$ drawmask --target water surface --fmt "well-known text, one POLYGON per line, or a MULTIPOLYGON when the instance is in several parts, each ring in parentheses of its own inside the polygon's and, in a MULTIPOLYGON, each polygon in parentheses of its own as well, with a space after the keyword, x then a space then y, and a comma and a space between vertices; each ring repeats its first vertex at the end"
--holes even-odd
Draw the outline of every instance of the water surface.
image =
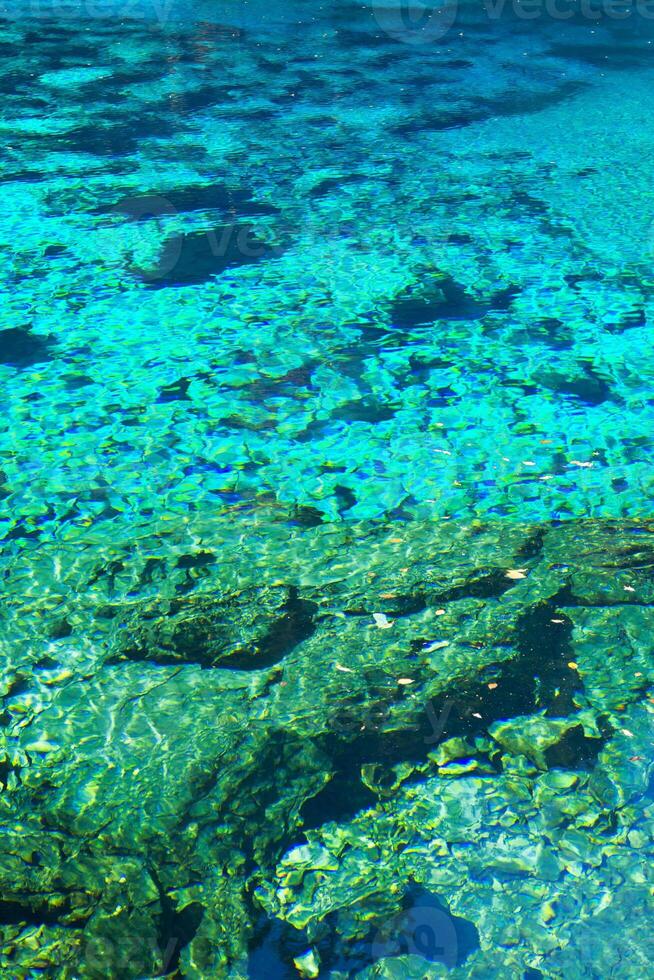
POLYGON ((633 7, 623 20, 570 4, 570 19, 469 2, 422 17, 386 3, 35 2, 1 5, 0 69, 2 141, 0 367, 5 409, 0 423, 1 569, 5 590, 1 648, 3 827, 0 963, 10 977, 417 977, 644 977, 651 961, 652 754, 652 344, 654 194, 647 165, 654 151, 651 20, 633 7))

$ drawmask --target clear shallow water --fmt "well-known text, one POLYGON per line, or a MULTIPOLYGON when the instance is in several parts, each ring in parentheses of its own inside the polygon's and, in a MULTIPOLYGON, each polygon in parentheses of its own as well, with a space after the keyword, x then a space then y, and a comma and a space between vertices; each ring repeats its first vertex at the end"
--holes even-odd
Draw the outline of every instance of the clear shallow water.
POLYGON ((652 24, 647 18, 490 16, 480 5, 460 4, 453 24, 429 20, 421 35, 388 6, 22 4, 3 7, 0 238, 5 256, 0 352, 5 411, 0 426, 5 627, 3 637, 6 853, 2 955, 8 975, 103 976, 320 976, 645 976, 650 965, 650 767, 652 358, 652 24), (616 922, 633 921, 615 947, 616 922))

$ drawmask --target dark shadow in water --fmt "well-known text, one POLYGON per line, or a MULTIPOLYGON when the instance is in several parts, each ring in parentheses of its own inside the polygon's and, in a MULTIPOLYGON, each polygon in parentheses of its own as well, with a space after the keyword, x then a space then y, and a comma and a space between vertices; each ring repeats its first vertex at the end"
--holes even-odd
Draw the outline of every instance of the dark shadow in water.
MULTIPOLYGON (((302 809, 303 830, 317 827, 331 820, 341 821, 352 817, 361 809, 377 802, 376 795, 362 783, 362 766, 376 764, 376 785, 382 789, 387 775, 390 786, 394 778, 391 767, 402 762, 422 762, 437 742, 458 736, 472 739, 485 733, 493 722, 529 714, 545 709, 548 716, 565 717, 576 710, 573 696, 584 688, 579 674, 568 667, 572 654, 572 621, 551 602, 542 601, 529 609, 517 620, 515 644, 518 652, 514 658, 488 666, 471 684, 443 694, 439 699, 417 707, 418 715, 400 730, 385 732, 383 726, 397 697, 396 689, 371 682, 366 690, 354 696, 332 720, 332 730, 319 741, 319 747, 330 760, 333 777, 316 796, 306 801, 302 809)), ((605 738, 587 738, 580 723, 546 753, 547 766, 581 768, 590 766, 605 743, 605 738)), ((464 598, 463 589, 455 598, 464 598)), ((408 608, 410 612, 417 611, 415 605, 408 608)), ((468 594, 481 594, 471 589, 468 594)))
POLYGON ((150 288, 156 289, 201 284, 229 269, 264 261, 280 254, 280 246, 273 246, 258 238, 252 225, 233 223, 219 226, 207 231, 199 231, 183 235, 175 235, 166 240, 158 262, 154 268, 146 270, 136 270, 150 288))
POLYGON ((393 419, 395 415, 394 409, 380 402, 367 399, 356 399, 344 403, 334 409, 330 416, 330 420, 341 420, 350 423, 356 422, 377 423, 393 419))
MULTIPOLYGON (((652 54, 651 50, 646 41, 640 46, 635 45, 630 48, 622 43, 600 45, 595 41, 591 44, 553 44, 549 51, 555 57, 583 63, 604 70, 617 70, 636 69, 650 66, 652 54)), ((628 9, 626 4, 624 10, 628 9)))
POLYGON ((49 360, 51 356, 52 341, 49 336, 37 335, 30 333, 29 329, 15 328, 0 331, 0 363, 14 367, 23 368, 49 360))
POLYGON ((255 938, 251 945, 247 968, 248 980, 297 980, 298 973, 293 963, 294 958, 306 952, 310 945, 305 932, 296 929, 282 921, 262 916, 255 933, 255 938))
POLYGON ((530 339, 537 341, 541 341, 553 350, 566 350, 571 348, 574 343, 574 331, 560 319, 552 317, 539 318, 533 322, 533 327, 528 331, 530 339))
POLYGON ((607 401, 620 401, 619 397, 613 390, 609 382, 593 369, 592 365, 583 362, 580 366, 580 374, 575 377, 570 377, 554 372, 543 373, 538 380, 542 386, 562 395, 571 396, 591 406, 600 405, 607 401))
POLYGON ((407 919, 412 911, 419 912, 417 934, 403 937, 408 952, 417 952, 429 962, 442 963, 448 967, 461 966, 467 959, 469 955, 480 947, 478 930, 472 922, 451 913, 446 903, 437 895, 418 885, 414 885, 407 890, 404 899, 404 912, 407 919), (431 909, 440 914, 433 923, 442 934, 432 934, 432 925, 426 914, 431 909), (420 935, 420 916, 426 919, 424 933, 420 935), (453 948, 447 949, 449 939, 453 948))
POLYGON ((162 967, 167 975, 174 973, 179 963, 181 951, 191 942, 200 926, 204 915, 204 907, 198 903, 191 903, 181 910, 177 911, 173 902, 168 895, 160 880, 156 871, 150 867, 149 873, 157 888, 161 907, 161 915, 159 919, 158 938, 159 947, 162 952, 163 960, 162 967))
POLYGON ((48 906, 47 899, 40 896, 32 896, 32 901, 27 900, 23 902, 13 901, 0 901, 0 924, 7 925, 29 924, 39 927, 49 924, 59 925, 62 917, 67 916, 66 921, 69 926, 85 924, 88 916, 81 912, 76 913, 71 897, 67 896, 62 904, 58 905, 54 909, 48 906))
MULTIPOLYGON (((425 970, 429 971, 429 964, 440 964, 449 969, 463 965, 471 953, 479 948, 479 933, 474 923, 451 913, 446 903, 437 895, 420 886, 410 885, 405 891, 400 910, 389 913, 367 907, 364 900, 362 908, 368 915, 369 931, 359 938, 349 940, 340 924, 338 911, 330 913, 323 919, 313 942, 309 942, 306 934, 279 920, 262 917, 250 952, 247 975, 252 980, 293 980, 297 975, 293 962, 294 957, 301 955, 313 946, 318 954, 321 978, 333 975, 352 976, 384 959, 392 960, 396 957, 409 954, 420 956, 425 960, 425 970)), ((349 918, 344 928, 352 928, 349 918)))
POLYGON ((522 116, 537 113, 546 108, 555 106, 577 94, 587 87, 584 82, 570 81, 549 92, 539 92, 513 93, 493 99, 479 98, 457 108, 443 109, 437 112, 424 112, 390 128, 390 132, 395 135, 415 137, 427 133, 463 128, 475 123, 498 117, 522 116))
MULTIPOLYGON (((127 661, 154 663, 159 665, 184 664, 196 664, 203 668, 216 668, 237 670, 263 670, 275 665, 300 643, 312 636, 316 628, 314 620, 318 608, 315 603, 299 598, 297 587, 290 587, 287 600, 280 608, 278 614, 261 637, 230 651, 233 642, 222 642, 218 639, 227 610, 224 604, 217 603, 214 611, 210 603, 189 614, 183 602, 179 604, 182 614, 176 617, 174 606, 169 616, 174 629, 158 633, 156 629, 143 635, 130 634, 123 648, 106 661, 111 664, 127 661)), ((183 559, 179 567, 196 567, 213 563, 214 557, 208 552, 191 566, 188 558, 183 559)))
POLYGON ((103 157, 112 157, 127 156, 136 152, 142 141, 151 138, 172 137, 179 127, 173 122, 151 114, 140 113, 135 120, 120 119, 113 125, 98 126, 92 123, 75 128, 64 135, 48 141, 48 148, 54 151, 67 153, 71 151, 90 154, 103 157))
POLYGON ((233 655, 221 665, 234 669, 249 670, 256 665, 256 669, 266 668, 278 662, 300 643, 312 636, 315 631, 314 617, 319 609, 315 603, 299 598, 296 588, 291 588, 289 598, 282 610, 282 614, 273 624, 259 643, 259 650, 254 662, 250 651, 233 655))
POLYGON ((469 294, 462 286, 449 276, 434 278, 423 285, 411 287, 396 296, 390 308, 390 318, 393 326, 402 330, 410 330, 417 327, 430 326, 437 320, 478 320, 491 311, 507 311, 518 292, 518 288, 510 286, 496 293, 488 300, 480 300, 469 294))
MULTIPOLYGON (((479 934, 473 923, 450 912, 446 904, 438 896, 419 886, 413 885, 407 889, 399 912, 371 917, 369 931, 364 937, 349 942, 339 927, 339 912, 326 915, 314 944, 321 967, 319 977, 326 977, 335 972, 349 977, 382 959, 412 953, 422 956, 427 963, 440 963, 449 968, 462 965, 471 953, 479 948, 479 934)), ((306 934, 279 920, 262 917, 249 955, 247 975, 252 980, 293 980, 297 975, 293 962, 294 958, 306 952, 311 946, 306 934)))
POLYGON ((141 219, 148 216, 214 210, 240 217, 252 217, 277 214, 279 210, 271 205, 254 201, 249 192, 241 189, 232 189, 223 184, 209 184, 205 185, 191 185, 164 191, 144 191, 125 196, 114 203, 101 205, 89 212, 98 215, 117 213, 132 219, 141 219))
POLYGON ((161 404, 176 401, 191 401, 188 391, 192 379, 184 377, 174 382, 169 385, 162 387, 156 400, 156 404, 161 404))

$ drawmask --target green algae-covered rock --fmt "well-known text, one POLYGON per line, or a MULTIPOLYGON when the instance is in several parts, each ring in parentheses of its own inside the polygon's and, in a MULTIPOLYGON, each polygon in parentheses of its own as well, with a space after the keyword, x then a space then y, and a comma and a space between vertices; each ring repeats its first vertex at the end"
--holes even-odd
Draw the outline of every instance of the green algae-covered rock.
POLYGON ((312 632, 312 615, 316 607, 308 601, 298 599, 297 590, 282 586, 270 586, 266 588, 253 588, 229 596, 177 599, 171 600, 165 616, 163 608, 141 609, 125 628, 125 637, 121 658, 151 661, 155 663, 196 663, 205 666, 221 666, 236 669, 263 669, 280 659, 298 642, 312 632))
POLYGON ((460 738, 452 738, 444 741, 429 755, 440 768, 455 760, 468 758, 474 751, 474 748, 464 739, 460 738))
POLYGON ((489 727, 489 735, 509 753, 523 755, 530 759, 541 769, 546 769, 565 759, 566 751, 579 753, 580 747, 586 741, 583 726, 577 719, 548 718, 543 713, 532 716, 517 717, 506 722, 498 722, 489 727))

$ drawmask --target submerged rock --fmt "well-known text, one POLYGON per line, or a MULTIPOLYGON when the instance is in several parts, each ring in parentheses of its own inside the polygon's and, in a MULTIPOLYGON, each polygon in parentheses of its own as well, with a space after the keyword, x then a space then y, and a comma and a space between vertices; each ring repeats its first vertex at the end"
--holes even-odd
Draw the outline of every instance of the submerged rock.
POLYGON ((273 586, 262 588, 250 588, 229 597, 174 599, 163 617, 159 610, 139 611, 125 629, 125 638, 119 653, 112 659, 144 660, 159 664, 192 663, 207 667, 216 666, 242 670, 258 670, 270 667, 285 656, 298 643, 310 636, 314 632, 313 617, 317 606, 313 603, 299 598, 296 588, 283 586, 273 586))
POLYGON ((578 764, 584 761, 584 757, 599 750, 599 743, 586 738, 582 723, 577 719, 548 718, 543 713, 532 716, 518 717, 505 722, 498 722, 489 727, 489 735, 510 754, 518 754, 526 756, 541 769, 547 769, 558 764, 564 764, 564 760, 578 764))

